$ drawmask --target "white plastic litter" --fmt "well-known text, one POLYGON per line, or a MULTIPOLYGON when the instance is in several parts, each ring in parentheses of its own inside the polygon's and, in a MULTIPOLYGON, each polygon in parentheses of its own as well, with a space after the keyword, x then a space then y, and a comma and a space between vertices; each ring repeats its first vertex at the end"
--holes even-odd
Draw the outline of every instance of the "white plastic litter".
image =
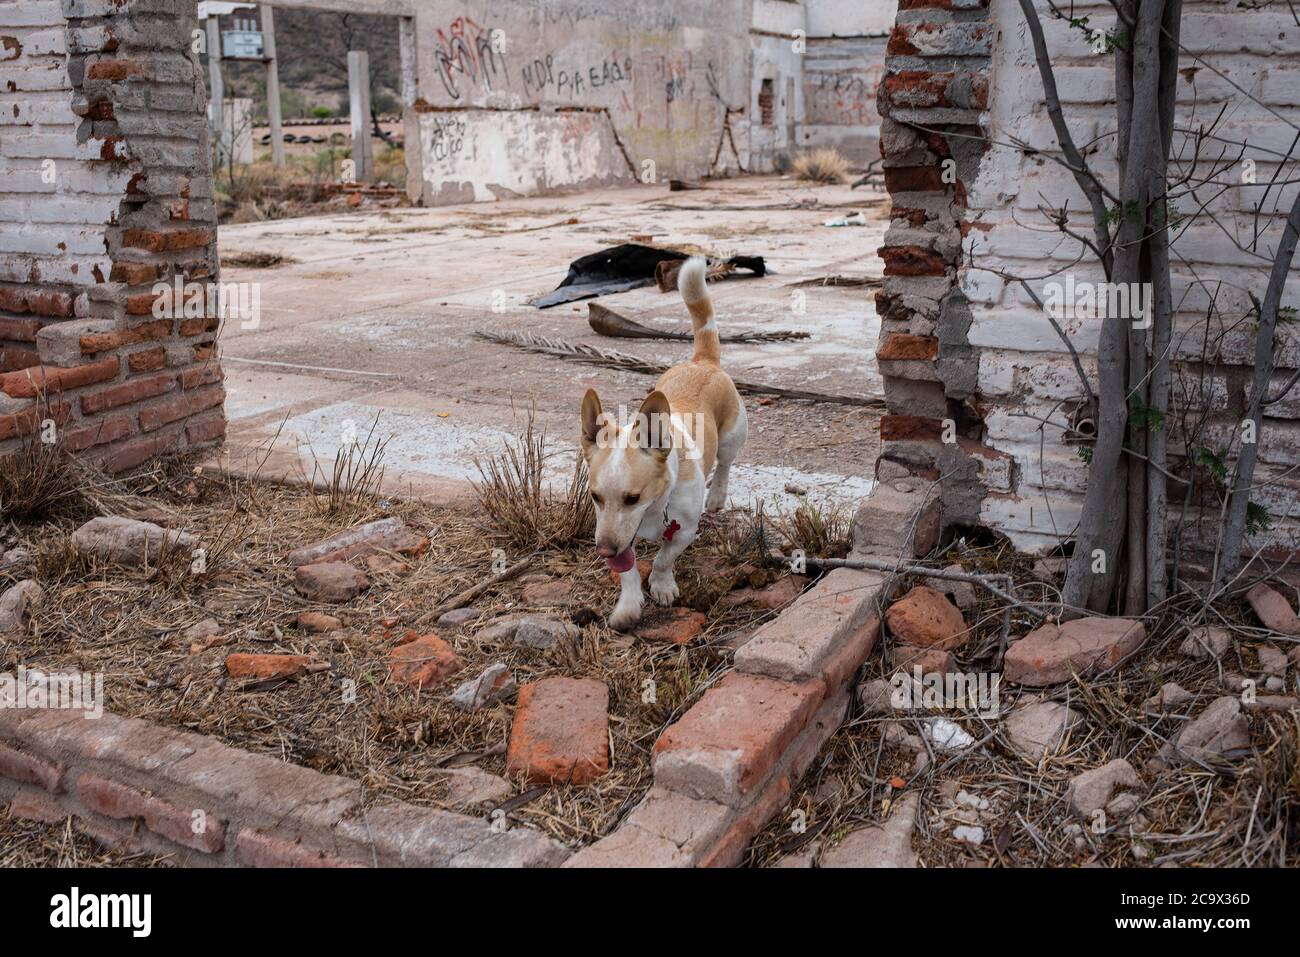
POLYGON ((862 211, 848 215, 842 216, 826 221, 823 225, 829 227, 862 226, 866 226, 867 222, 865 215, 862 211))
POLYGON ((983 843, 985 835, 984 828, 979 826, 960 825, 953 828, 952 834, 957 839, 975 845, 979 845, 983 843))
POLYGON ((935 718, 923 726, 922 730, 933 746, 941 750, 958 750, 969 746, 974 743, 974 738, 955 723, 943 718, 935 718))

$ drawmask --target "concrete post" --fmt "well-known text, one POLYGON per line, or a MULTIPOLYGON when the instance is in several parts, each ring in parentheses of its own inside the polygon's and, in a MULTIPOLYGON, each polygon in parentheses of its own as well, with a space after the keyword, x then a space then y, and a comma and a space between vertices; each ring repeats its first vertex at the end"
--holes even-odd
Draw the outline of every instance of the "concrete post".
POLYGON ((348 56, 348 68, 352 145, 352 158, 354 163, 356 180, 360 182, 368 182, 373 176, 373 157, 370 130, 370 85, 368 55, 367 51, 349 51, 348 56))
POLYGON ((417 49, 416 40, 415 17, 401 17, 399 21, 399 46, 400 68, 401 98, 404 106, 413 105, 418 97, 417 49))
POLYGON ((222 117, 222 109, 221 105, 224 95, 221 65, 222 52, 218 16, 212 15, 205 20, 207 49, 209 68, 209 108, 208 113, 209 125, 217 151, 217 163, 221 164, 224 153, 221 139, 222 117))
POLYGON ((273 7, 267 4, 263 4, 259 7, 264 46, 263 53, 266 63, 266 87, 273 162, 275 167, 283 167, 285 163, 277 57, 275 43, 273 7))

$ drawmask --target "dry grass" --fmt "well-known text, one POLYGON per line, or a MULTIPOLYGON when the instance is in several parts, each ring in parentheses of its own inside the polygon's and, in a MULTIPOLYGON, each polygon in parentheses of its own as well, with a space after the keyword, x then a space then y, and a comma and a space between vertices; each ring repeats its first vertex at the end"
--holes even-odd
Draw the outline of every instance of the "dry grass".
MULTIPOLYGON (((1219 684, 1219 670, 1258 674, 1252 647, 1263 635, 1241 608, 1221 609, 1237 643, 1221 663, 1184 658, 1176 652, 1185 635, 1190 607, 1172 607, 1163 617, 1147 621, 1150 637, 1140 653, 1109 675, 1048 689, 1047 697, 1080 712, 1086 721, 1038 766, 1007 746, 1001 720, 982 719, 971 711, 930 712, 960 723, 982 746, 955 753, 920 754, 890 740, 885 729, 896 722, 914 736, 927 712, 867 716, 855 700, 848 717, 797 787, 791 799, 750 847, 749 864, 764 867, 799 849, 834 847, 849 833, 882 820, 886 803, 905 793, 919 793, 921 810, 912 843, 924 867, 1018 867, 1297 866, 1295 849, 1300 839, 1300 719, 1296 714, 1251 716, 1255 757, 1207 768, 1195 765, 1157 769, 1146 764, 1170 737, 1223 692, 1219 684), (1111 821, 1104 834, 1066 830, 1075 821, 1064 801, 1069 778, 1120 756, 1128 760, 1142 778, 1140 815, 1127 821, 1111 821), (1197 695, 1195 701, 1171 715, 1144 715, 1140 705, 1171 680, 1197 695), (951 836, 957 823, 978 823, 986 829, 986 841, 976 848, 951 836), (950 800, 958 788, 989 802, 989 810, 976 817, 950 800), (790 822, 797 809, 806 814, 807 831, 795 835, 790 822)), ((972 634, 955 654, 963 671, 993 672, 1001 647, 1002 605, 981 589, 978 607, 965 615, 972 634)), ((957 561, 969 571, 1010 571, 1019 582, 1032 582, 1032 561, 1014 554, 1004 545, 952 549, 935 567, 957 561)), ((866 665, 864 679, 887 678, 888 635, 866 665)), ((1005 684, 1001 688, 1001 715, 1035 692, 1005 684)), ((1037 600, 1055 596, 1058 582, 1041 582, 1024 586, 1022 596, 1037 600)), ((1022 635, 1034 626, 1029 617, 1013 611, 1011 634, 1022 635)))
POLYGON ((17 818, 0 813, 0 868, 29 867, 71 867, 80 868, 165 866, 171 863, 168 858, 145 853, 131 853, 106 849, 71 826, 69 821, 47 824, 17 818))
POLYGON ((847 555, 852 545, 852 514, 848 509, 837 506, 824 506, 804 496, 794 511, 777 515, 772 521, 773 528, 788 549, 801 549, 806 555, 827 558, 841 558, 847 555))
POLYGON ((546 483, 548 458, 545 435, 536 429, 534 413, 530 409, 524 433, 500 454, 485 461, 475 460, 481 480, 474 486, 486 523, 486 530, 507 545, 526 550, 564 546, 588 539, 594 530, 595 515, 587 483, 586 466, 580 456, 576 457, 570 482, 563 492, 553 491, 546 483))
POLYGON ((849 161, 837 150, 831 147, 824 147, 801 153, 794 158, 791 169, 798 179, 824 184, 838 184, 846 182, 849 178, 850 166, 849 161))
MULTIPOLYGON (((104 673, 107 710, 215 736, 229 744, 360 781, 371 801, 391 798, 449 808, 445 768, 470 765, 501 776, 514 707, 510 700, 467 715, 449 704, 457 680, 422 693, 388 682, 387 654, 419 621, 430 608, 492 574, 495 548, 519 558, 509 527, 496 525, 479 507, 437 507, 353 491, 342 509, 330 488, 306 489, 176 471, 145 476, 149 505, 172 515, 171 524, 194 532, 210 553, 206 574, 192 574, 183 557, 132 570, 85 562, 67 543, 74 520, 16 525, 16 542, 34 551, 33 573, 47 592, 31 633, 0 644, 0 672, 28 666, 104 673), (394 514, 431 537, 430 546, 403 571, 374 573, 368 594, 343 607, 311 604, 295 593, 287 553, 359 523, 394 514), (307 653, 330 663, 330 670, 274 685, 242 686, 226 678, 224 659, 235 651, 307 653), (220 645, 194 652, 183 631, 209 616, 217 620, 225 637, 220 645), (344 627, 325 636, 298 631, 295 619, 305 609, 341 616, 344 627)), ((598 678, 610 686, 611 771, 590 786, 533 790, 515 781, 515 796, 530 795, 509 816, 578 847, 609 832, 650 786, 650 748, 663 728, 678 717, 730 664, 732 642, 774 614, 751 606, 729 607, 718 600, 736 585, 749 584, 756 557, 748 512, 710 516, 699 539, 677 565, 683 605, 706 612, 707 630, 687 647, 658 644, 610 631, 603 622, 618 588, 587 540, 556 544, 565 535, 548 531, 531 572, 572 583, 571 604, 562 610, 528 606, 521 597, 526 581, 506 582, 475 601, 478 617, 459 628, 436 628, 464 661, 463 681, 497 660, 508 664, 520 683, 557 675, 598 678), (483 638, 482 626, 500 614, 528 611, 581 624, 580 636, 544 651, 483 638), (654 701, 643 701, 647 680, 654 684, 654 701)), ((561 528, 538 518, 529 528, 561 528)), ((664 613, 647 605, 647 623, 664 613)))

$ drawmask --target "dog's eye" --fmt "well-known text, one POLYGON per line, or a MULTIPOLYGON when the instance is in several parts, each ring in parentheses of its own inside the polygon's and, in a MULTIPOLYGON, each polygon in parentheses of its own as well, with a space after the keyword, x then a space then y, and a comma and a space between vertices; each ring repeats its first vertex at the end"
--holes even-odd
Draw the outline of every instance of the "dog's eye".
POLYGON ((602 505, 602 500, 600 496, 593 492, 591 496, 594 503, 598 506, 602 505))
POLYGON ((640 498, 640 494, 629 494, 624 496, 624 505, 636 505, 640 498))

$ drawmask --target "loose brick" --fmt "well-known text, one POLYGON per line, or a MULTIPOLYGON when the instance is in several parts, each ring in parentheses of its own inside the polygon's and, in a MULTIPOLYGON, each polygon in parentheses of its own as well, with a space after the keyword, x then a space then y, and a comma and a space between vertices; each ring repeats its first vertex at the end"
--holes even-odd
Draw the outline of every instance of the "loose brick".
POLYGON ((969 632, 960 610, 944 595, 927 586, 915 586, 902 598, 892 604, 886 612, 885 621, 893 637, 900 642, 922 648, 936 647, 945 650, 955 648, 968 637, 969 632))
POLYGON ((61 793, 61 779, 66 768, 62 765, 17 750, 4 744, 0 744, 0 776, 19 782, 39 785, 51 793, 61 793))
POLYGON ((290 654, 273 654, 235 653, 228 656, 226 662, 226 669, 229 676, 236 679, 267 680, 292 677, 299 674, 317 660, 308 655, 290 654))
POLYGON ((1035 687, 1041 687, 1068 681, 1074 674, 1088 678, 1109 671, 1137 650, 1145 642, 1146 632, 1142 622, 1116 618, 1079 618, 1059 625, 1049 624, 1041 626, 1009 646, 1004 658, 1004 677, 1008 682, 1035 687))
POLYGON ((647 641, 660 641, 680 645, 686 644, 703 632, 707 624, 707 615, 685 608, 674 608, 662 619, 641 624, 636 630, 637 637, 647 641))
POLYGON ((435 686, 465 667, 464 663, 451 647, 435 634, 427 634, 400 645, 390 651, 389 656, 390 677, 393 681, 423 689, 435 686))
POLYGON ((522 775, 531 784, 586 784, 605 774, 609 768, 608 713, 608 687, 601 681, 560 677, 544 679, 521 686, 507 752, 506 771, 512 777, 522 775))
POLYGON ((735 807, 741 806, 772 769, 781 755, 803 729, 824 696, 825 687, 820 680, 792 683, 733 671, 707 692, 678 722, 664 731, 654 746, 655 782, 697 798, 713 800, 735 807))

